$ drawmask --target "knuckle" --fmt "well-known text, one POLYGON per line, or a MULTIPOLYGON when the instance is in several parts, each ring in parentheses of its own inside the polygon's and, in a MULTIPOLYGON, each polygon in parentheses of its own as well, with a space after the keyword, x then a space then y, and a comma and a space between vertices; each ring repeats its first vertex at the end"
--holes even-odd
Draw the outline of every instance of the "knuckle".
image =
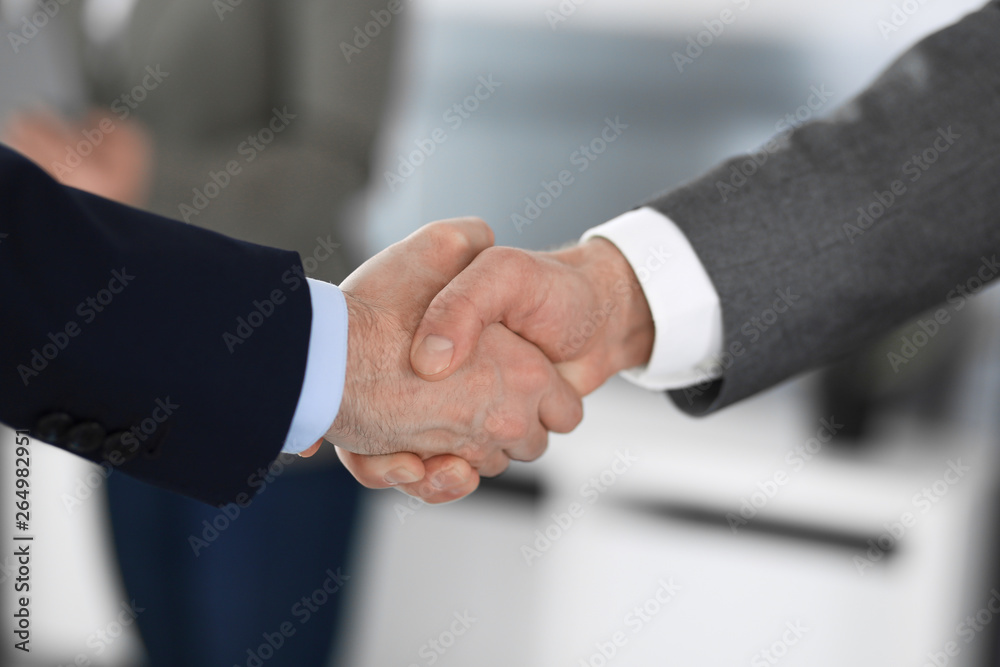
POLYGON ((514 441, 523 439, 528 435, 530 426, 527 419, 519 415, 506 414, 504 415, 495 415, 488 421, 486 427, 488 432, 494 440, 501 441, 514 441))
POLYGON ((451 224, 442 222, 432 224, 436 225, 432 231, 435 247, 441 252, 451 256, 463 255, 471 252, 471 243, 467 234, 460 228, 451 224))
POLYGON ((480 256, 482 261, 502 271, 516 271, 525 265, 529 257, 524 250, 502 246, 494 246, 483 251, 480 256))
POLYGON ((521 385, 524 391, 531 395, 537 395, 549 387, 551 383, 551 372, 549 367, 546 362, 539 362, 526 365, 519 373, 521 385))
POLYGON ((478 216, 463 216, 465 217, 456 218, 452 221, 463 223, 463 224, 478 228, 478 231, 486 235, 486 238, 492 240, 492 230, 486 221, 482 218, 478 216))
POLYGON ((505 434, 507 440, 517 440, 525 438, 529 431, 529 426, 526 419, 519 418, 517 419, 508 420, 504 436, 505 434))

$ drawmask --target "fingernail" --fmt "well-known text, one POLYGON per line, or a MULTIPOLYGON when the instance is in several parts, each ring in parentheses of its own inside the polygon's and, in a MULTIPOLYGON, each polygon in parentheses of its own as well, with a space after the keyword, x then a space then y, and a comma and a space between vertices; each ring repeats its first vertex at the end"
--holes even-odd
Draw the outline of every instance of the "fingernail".
POLYGON ((467 481, 465 477, 461 475, 453 468, 449 468, 435 473, 431 478, 431 482, 434 487, 440 490, 451 490, 464 485, 467 481))
POLYGON ((384 481, 391 485, 405 484, 417 481, 420 478, 410 470, 405 468, 400 467, 390 471, 384 475, 384 481))
POLYGON ((425 337, 414 355, 414 365, 419 372, 425 375, 435 375, 448 368, 453 357, 454 343, 449 339, 442 336, 432 334, 425 337))

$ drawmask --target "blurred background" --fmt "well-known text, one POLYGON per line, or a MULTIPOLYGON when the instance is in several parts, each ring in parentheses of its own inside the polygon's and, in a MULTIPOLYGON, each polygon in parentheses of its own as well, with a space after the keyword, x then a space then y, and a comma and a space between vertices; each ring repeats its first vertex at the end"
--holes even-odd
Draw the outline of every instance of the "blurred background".
MULTIPOLYGON (((5 665, 468 666, 639 665, 996 665, 1000 602, 997 560, 1000 297, 988 289, 896 373, 885 357, 921 332, 908 326, 831 369, 800 378, 703 421, 682 416, 664 397, 614 380, 586 400, 586 421, 573 435, 555 437, 540 463, 518 465, 468 499, 446 507, 426 507, 396 492, 365 493, 331 460, 291 464, 238 517, 164 494, 34 443, 32 655, 6 650, 5 665)), ((827 114, 852 98, 909 45, 985 4, 980 0, 941 2, 742 0, 479 0, 323 1, 3 0, 0 94, 1 137, 67 183, 242 238, 300 250, 309 275, 338 282, 357 263, 430 220, 472 214, 491 222, 501 244, 542 249, 573 241, 583 232, 700 173, 728 155, 752 151, 778 132, 827 114), (573 179, 555 196, 549 186, 566 169, 573 179), (597 140, 608 125, 617 127, 614 141, 597 140)), ((0 558, 0 579, 9 609, 14 569, 10 555, 0 558)), ((3 517, 10 517, 11 474, 0 471, 3 517)), ((13 447, 5 447, 2 466, 13 468, 13 447)))

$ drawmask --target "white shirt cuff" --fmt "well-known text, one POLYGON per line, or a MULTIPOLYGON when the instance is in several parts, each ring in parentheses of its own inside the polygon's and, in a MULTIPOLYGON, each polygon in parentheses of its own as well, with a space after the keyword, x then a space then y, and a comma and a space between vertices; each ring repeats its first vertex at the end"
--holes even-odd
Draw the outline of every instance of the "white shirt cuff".
POLYGON ((306 368, 299 399, 282 452, 289 453, 299 453, 307 449, 326 434, 338 414, 344 387, 347 361, 348 313, 344 296, 337 286, 317 280, 307 279, 312 305, 312 319, 306 368))
POLYGON ((606 239, 615 245, 629 261, 639 280, 650 307, 655 327, 655 340, 649 363, 645 366, 627 370, 621 375, 635 384, 651 390, 677 389, 699 384, 717 377, 718 365, 713 363, 721 354, 723 347, 723 329, 720 298, 704 267, 687 238, 669 218, 652 208, 642 208, 624 214, 586 232, 583 241, 595 236, 606 239))

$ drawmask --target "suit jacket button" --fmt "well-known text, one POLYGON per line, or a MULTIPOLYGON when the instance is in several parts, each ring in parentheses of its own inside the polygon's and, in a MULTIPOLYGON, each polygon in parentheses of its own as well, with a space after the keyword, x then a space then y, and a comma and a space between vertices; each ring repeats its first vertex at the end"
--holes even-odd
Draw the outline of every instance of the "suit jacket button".
POLYGON ((57 445, 62 444, 63 439, 75 422, 75 421, 69 414, 59 412, 46 415, 37 421, 34 427, 31 431, 31 436, 35 439, 57 445))
POLYGON ((123 437, 127 432, 117 432, 106 438, 103 444, 103 454, 104 458, 114 464, 117 464, 129 461, 137 456, 139 448, 137 442, 134 446, 130 446, 123 442, 123 437))
POLYGON ((100 447, 105 437, 105 431, 103 427, 96 423, 92 422, 84 422, 70 429, 66 435, 65 443, 68 450, 77 453, 89 453, 94 451, 100 447))

